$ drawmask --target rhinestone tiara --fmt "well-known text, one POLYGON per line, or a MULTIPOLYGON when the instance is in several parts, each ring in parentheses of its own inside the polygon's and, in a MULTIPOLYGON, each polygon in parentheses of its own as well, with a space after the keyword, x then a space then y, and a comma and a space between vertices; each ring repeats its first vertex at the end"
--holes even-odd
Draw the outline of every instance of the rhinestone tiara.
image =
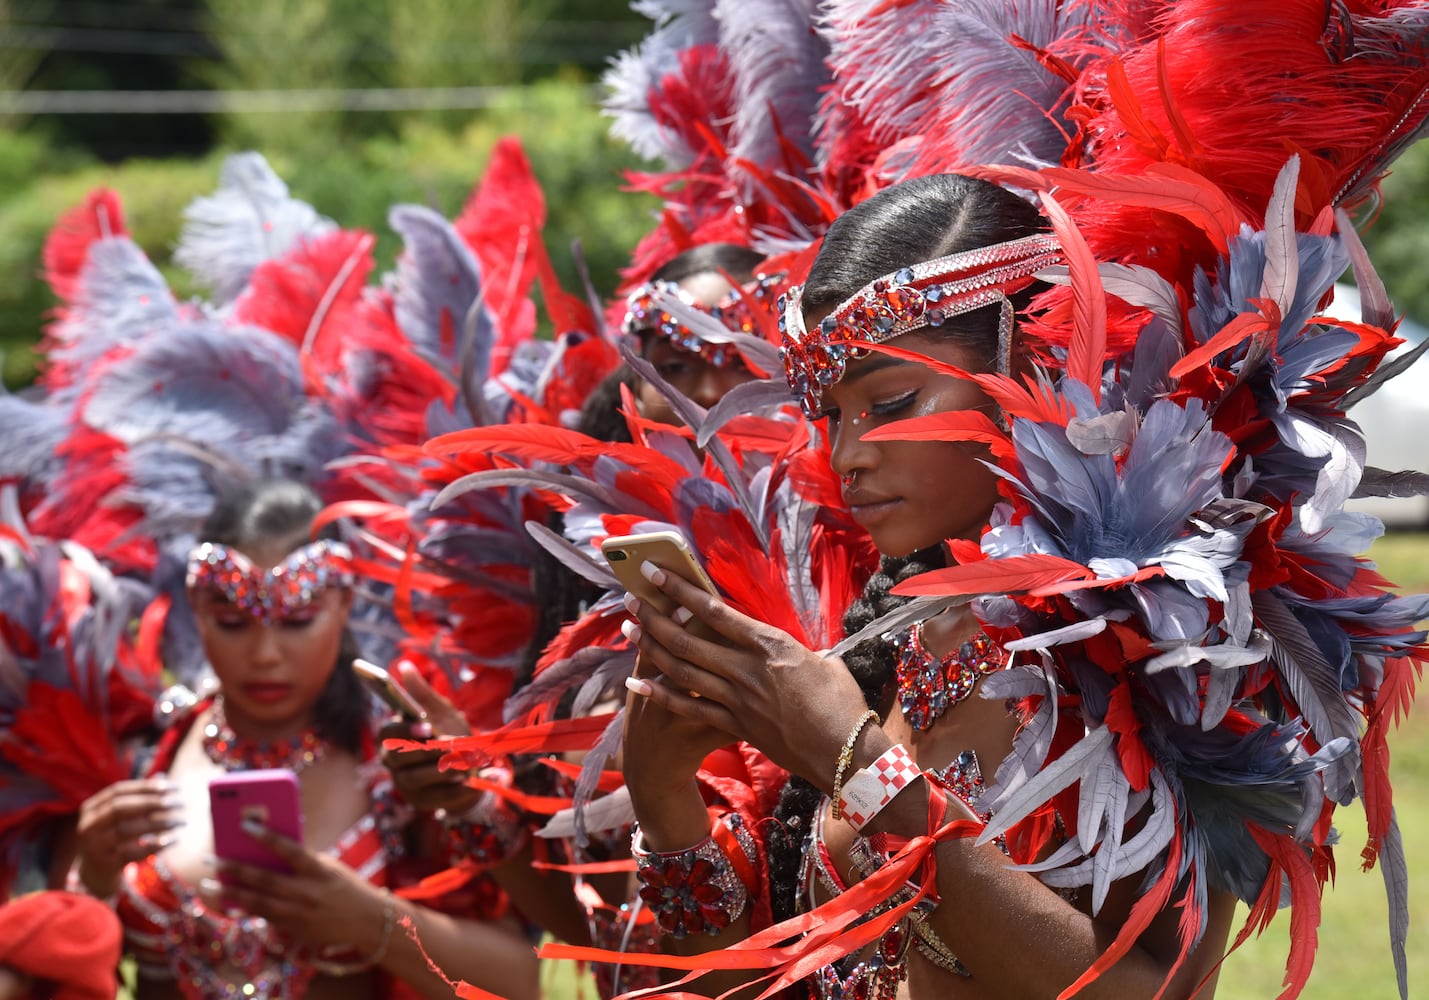
POLYGON ((1003 340, 1010 332, 1012 313, 1009 297, 1032 283, 1037 272, 1066 261, 1055 235, 1041 233, 916 264, 871 281, 827 315, 812 332, 805 328, 802 311, 802 284, 791 289, 778 303, 781 353, 789 386, 810 420, 818 416, 823 390, 841 380, 848 361, 867 355, 864 345, 880 343, 924 327, 941 327, 950 318, 994 304, 1002 304, 1003 340))

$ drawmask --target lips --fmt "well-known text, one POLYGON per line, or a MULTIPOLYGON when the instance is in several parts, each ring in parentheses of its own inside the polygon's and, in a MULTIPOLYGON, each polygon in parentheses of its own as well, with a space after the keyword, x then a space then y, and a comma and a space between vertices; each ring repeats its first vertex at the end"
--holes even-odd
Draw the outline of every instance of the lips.
POLYGON ((901 498, 883 498, 860 493, 847 493, 845 498, 850 514, 854 520, 867 529, 889 516, 902 502, 901 498))
POLYGON ((286 698, 293 690, 292 685, 273 683, 256 683, 244 685, 243 689, 246 696, 255 702, 266 703, 278 702, 286 698))

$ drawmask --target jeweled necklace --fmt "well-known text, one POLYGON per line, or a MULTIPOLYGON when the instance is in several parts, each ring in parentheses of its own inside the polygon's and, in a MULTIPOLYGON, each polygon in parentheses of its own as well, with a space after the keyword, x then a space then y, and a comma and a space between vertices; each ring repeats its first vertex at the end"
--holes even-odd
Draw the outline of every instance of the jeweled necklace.
POLYGON ((917 623, 894 642, 897 651, 896 674, 900 704, 905 717, 916 731, 926 731, 949 707, 969 696, 980 678, 1001 668, 1006 664, 1006 654, 982 631, 942 658, 935 657, 926 650, 922 641, 922 623, 917 623))
POLYGON ((214 700, 210 717, 203 731, 203 747, 209 758, 227 771, 256 769, 287 768, 298 774, 322 758, 326 744, 312 729, 306 730, 300 735, 278 743, 261 743, 239 737, 227 722, 223 710, 223 700, 221 696, 214 700))

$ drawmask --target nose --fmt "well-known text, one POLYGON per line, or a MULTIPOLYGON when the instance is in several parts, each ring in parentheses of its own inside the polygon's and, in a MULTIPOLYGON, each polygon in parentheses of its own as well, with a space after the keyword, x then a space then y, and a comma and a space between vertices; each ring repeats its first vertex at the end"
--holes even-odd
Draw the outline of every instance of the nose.
POLYGON ((707 410, 723 399, 728 391, 754 377, 739 367, 718 367, 701 360, 689 396, 707 410))
POLYGON ((721 369, 707 365, 702 367, 690 393, 691 400, 706 409, 711 408, 721 400, 725 394, 736 382, 731 381, 721 369))
POLYGON ((279 639, 279 630, 281 626, 275 623, 265 622, 259 622, 255 629, 255 636, 252 654, 252 659, 255 666, 274 666, 281 662, 281 647, 279 639))
POLYGON ((878 447, 876 443, 861 440, 863 428, 855 426, 854 422, 845 420, 840 422, 832 431, 830 445, 830 465, 834 472, 846 481, 859 471, 872 468, 877 463, 878 447))

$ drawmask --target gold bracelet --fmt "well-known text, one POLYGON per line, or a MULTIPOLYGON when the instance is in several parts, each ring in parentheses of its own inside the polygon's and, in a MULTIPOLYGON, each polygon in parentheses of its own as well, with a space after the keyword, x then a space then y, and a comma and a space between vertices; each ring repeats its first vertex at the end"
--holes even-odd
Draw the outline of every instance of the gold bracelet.
POLYGON ((396 898, 389 889, 383 888, 383 921, 378 944, 368 956, 352 961, 342 961, 334 956, 339 953, 352 950, 347 945, 331 946, 323 949, 308 963, 319 973, 330 976, 344 976, 366 972, 378 967, 385 960, 398 919, 396 898))
POLYGON ((876 711, 869 709, 859 718, 844 744, 838 758, 834 777, 831 818, 838 821, 841 817, 841 809, 839 804, 845 772, 852 762, 854 747, 865 726, 871 721, 876 725, 881 724, 881 718, 876 711))

